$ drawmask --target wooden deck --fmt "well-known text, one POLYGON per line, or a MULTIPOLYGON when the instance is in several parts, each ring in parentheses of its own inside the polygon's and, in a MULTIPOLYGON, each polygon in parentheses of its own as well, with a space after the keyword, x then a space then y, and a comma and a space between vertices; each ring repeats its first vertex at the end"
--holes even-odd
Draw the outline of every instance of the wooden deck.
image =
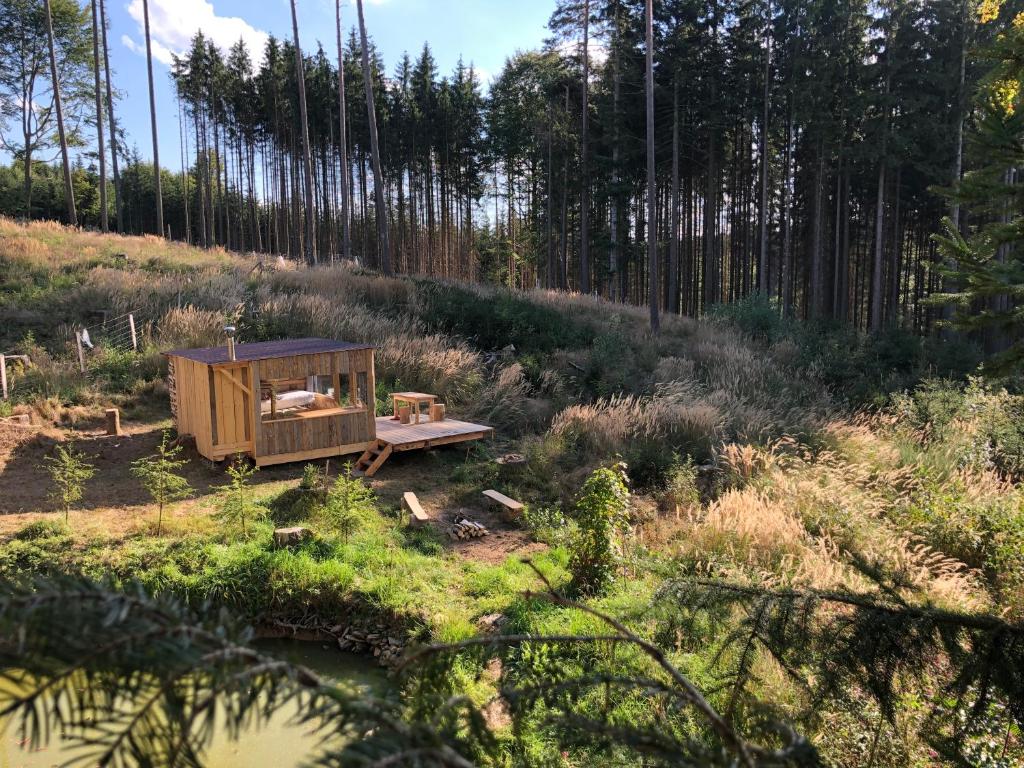
POLYGON ((376 417, 376 436, 378 440, 391 446, 393 451, 400 451, 422 449, 441 445, 481 439, 492 436, 494 429, 488 426, 447 418, 439 423, 421 419, 420 424, 410 424, 404 425, 389 416, 376 417))
POLYGON ((430 448, 436 446, 476 440, 488 437, 493 434, 493 428, 483 425, 451 419, 436 422, 428 420, 404 425, 390 417, 376 417, 376 438, 359 458, 353 467, 353 473, 358 476, 372 477, 388 458, 395 452, 430 448))

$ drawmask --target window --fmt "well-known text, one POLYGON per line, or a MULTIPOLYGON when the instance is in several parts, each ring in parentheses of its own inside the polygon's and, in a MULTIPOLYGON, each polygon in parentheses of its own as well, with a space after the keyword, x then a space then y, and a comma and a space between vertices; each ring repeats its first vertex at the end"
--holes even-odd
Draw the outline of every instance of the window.
MULTIPOLYGON (((336 415, 340 413, 365 411, 365 397, 361 395, 358 387, 353 387, 354 379, 349 373, 336 374, 319 374, 297 379, 273 379, 260 381, 260 407, 262 421, 296 418, 313 418, 320 416, 336 415)), ((357 374, 364 379, 362 386, 365 392, 365 374, 357 374)))

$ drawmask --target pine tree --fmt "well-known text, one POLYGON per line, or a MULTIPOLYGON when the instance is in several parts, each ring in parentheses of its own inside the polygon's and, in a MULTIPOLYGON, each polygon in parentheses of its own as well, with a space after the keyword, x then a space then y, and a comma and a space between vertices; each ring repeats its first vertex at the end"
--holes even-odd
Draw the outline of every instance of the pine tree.
MULTIPOLYGON (((945 233, 934 237, 951 267, 946 271, 957 290, 935 295, 934 301, 955 306, 951 323, 961 331, 980 334, 990 355, 985 367, 993 374, 1018 373, 1024 363, 1024 200, 1018 180, 1019 168, 1024 167, 1024 95, 1020 84, 1024 83, 1024 24, 1013 23, 998 36, 987 54, 996 64, 980 94, 980 113, 971 143, 979 163, 948 194, 956 205, 966 207, 977 224, 965 234, 959 223, 948 216, 944 222, 945 233)), ((999 17, 992 10, 989 23, 999 17)))
POLYGON ((161 536, 163 512, 167 504, 186 498, 191 495, 192 489, 187 480, 179 474, 180 469, 188 464, 187 459, 178 458, 182 451, 181 445, 171 445, 169 432, 165 430, 154 454, 137 460, 131 464, 131 473, 138 478, 152 499, 158 506, 157 536, 161 536))

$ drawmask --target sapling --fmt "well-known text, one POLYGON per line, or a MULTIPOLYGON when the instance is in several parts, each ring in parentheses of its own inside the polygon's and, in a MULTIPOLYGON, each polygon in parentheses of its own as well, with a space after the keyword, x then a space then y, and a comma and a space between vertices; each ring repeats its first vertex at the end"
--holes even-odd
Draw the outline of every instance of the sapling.
POLYGON ((262 517, 264 512, 263 508, 251 500, 249 482, 258 469, 240 456, 229 465, 226 471, 230 478, 229 484, 223 488, 224 493, 219 507, 219 517, 230 526, 237 526, 240 530, 243 537, 247 536, 247 522, 262 517))
POLYGON ((345 471, 339 474, 330 490, 320 515, 326 525, 342 536, 343 540, 347 543, 352 534, 358 530, 361 516, 372 509, 374 504, 374 494, 359 478, 351 476, 351 465, 346 465, 345 471))
POLYGON ((572 585, 577 593, 593 595, 602 593, 614 579, 616 568, 621 560, 620 536, 628 529, 630 498, 624 464, 618 463, 614 467, 596 469, 585 482, 576 501, 574 509, 578 532, 573 542, 569 568, 572 578, 572 585))
POLYGON ((138 478, 158 507, 158 520, 156 535, 160 537, 162 529, 162 518, 165 506, 170 503, 186 498, 192 494, 192 489, 187 480, 177 472, 188 463, 187 459, 178 458, 182 450, 181 445, 172 445, 169 438, 169 432, 165 430, 155 453, 137 460, 131 464, 131 473, 138 478))
POLYGON ((95 467, 87 462, 84 454, 62 445, 57 445, 55 455, 45 458, 48 470, 56 487, 50 494, 50 498, 59 504, 64 512, 64 523, 68 524, 70 508, 82 498, 84 485, 95 473, 95 467))

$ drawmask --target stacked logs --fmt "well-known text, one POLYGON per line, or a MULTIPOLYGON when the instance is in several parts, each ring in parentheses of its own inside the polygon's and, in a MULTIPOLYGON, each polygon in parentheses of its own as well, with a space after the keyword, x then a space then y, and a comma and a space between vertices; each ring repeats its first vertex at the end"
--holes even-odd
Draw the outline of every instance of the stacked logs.
POLYGON ((489 534, 489 530, 481 524, 464 517, 457 517, 454 522, 449 528, 448 533, 449 537, 454 540, 465 540, 479 538, 489 534))

